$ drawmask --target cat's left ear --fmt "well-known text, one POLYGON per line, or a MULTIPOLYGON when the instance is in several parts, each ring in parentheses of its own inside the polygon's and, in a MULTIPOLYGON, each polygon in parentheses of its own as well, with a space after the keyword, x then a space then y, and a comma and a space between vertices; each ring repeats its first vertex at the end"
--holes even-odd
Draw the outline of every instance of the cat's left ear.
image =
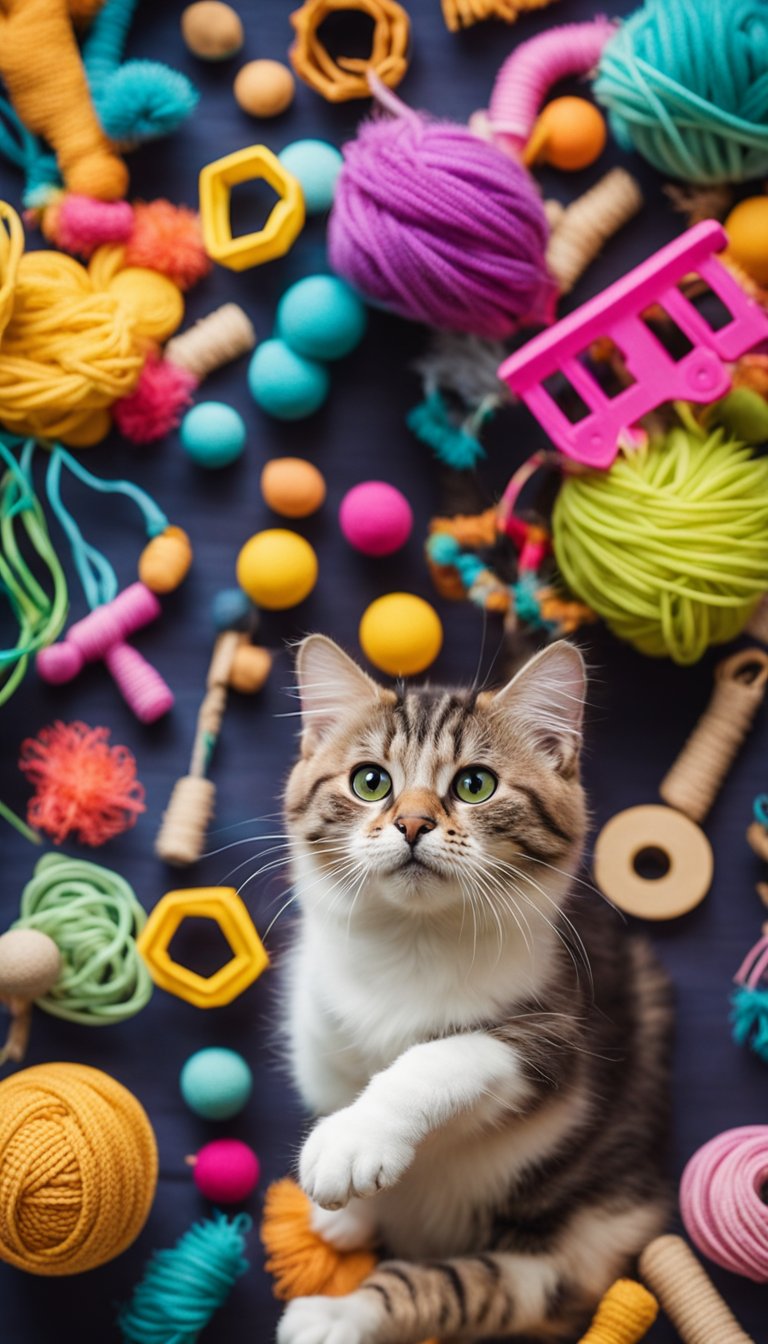
POLYGON ((487 698, 486 707, 494 713, 503 713, 515 721, 533 740, 537 748, 550 758, 555 769, 567 775, 576 765, 581 745, 586 683, 586 669, 582 655, 575 646, 565 641, 558 641, 535 655, 499 692, 487 698))

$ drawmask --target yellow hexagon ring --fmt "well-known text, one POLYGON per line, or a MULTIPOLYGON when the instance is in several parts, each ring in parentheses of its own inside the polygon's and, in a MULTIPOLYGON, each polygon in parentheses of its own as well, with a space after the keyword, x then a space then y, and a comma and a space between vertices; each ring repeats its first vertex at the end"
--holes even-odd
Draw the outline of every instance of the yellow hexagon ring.
POLYGON ((256 145, 233 153, 207 165, 201 171, 199 181, 199 199, 204 245, 209 257, 226 267, 239 272, 286 254, 301 231, 305 220, 305 208, 303 194, 298 180, 284 168, 277 157, 265 145, 256 145), (233 186, 255 179, 264 179, 280 197, 261 230, 236 237, 232 236, 230 208, 230 197, 233 186))
POLYGON ((172 891, 163 896, 151 912, 136 944, 146 962, 153 980, 158 986, 200 1008, 223 1007, 245 990, 269 964, 269 959, 244 903, 234 888, 213 887, 172 891), (205 977, 173 960, 167 949, 178 928, 186 917, 209 918, 217 924, 233 952, 233 957, 211 976, 205 977))

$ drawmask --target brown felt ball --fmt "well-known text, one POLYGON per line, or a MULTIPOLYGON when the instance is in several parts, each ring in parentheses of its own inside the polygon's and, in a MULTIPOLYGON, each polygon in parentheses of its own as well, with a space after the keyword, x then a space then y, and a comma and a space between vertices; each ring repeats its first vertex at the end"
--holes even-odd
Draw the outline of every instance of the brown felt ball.
POLYGON ((236 54, 242 48, 244 39, 242 22, 233 8, 219 0, 198 0, 185 9, 181 18, 181 29, 183 40, 192 53, 202 59, 212 61, 224 60, 236 54))
POLYGON ((288 108, 293 100, 295 92, 295 80, 290 70, 280 62, 264 59, 249 62, 243 66, 236 76, 233 87, 234 97, 242 110, 253 117, 268 117, 277 116, 288 108))

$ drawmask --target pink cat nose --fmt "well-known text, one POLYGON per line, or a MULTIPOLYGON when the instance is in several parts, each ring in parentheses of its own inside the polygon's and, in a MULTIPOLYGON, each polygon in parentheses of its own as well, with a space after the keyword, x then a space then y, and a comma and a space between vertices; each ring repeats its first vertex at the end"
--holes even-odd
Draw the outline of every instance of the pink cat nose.
POLYGON ((414 847, 421 836, 428 833, 436 828, 437 822, 431 817, 420 815, 413 816, 398 816, 393 823, 398 831, 404 836, 409 846, 414 847))

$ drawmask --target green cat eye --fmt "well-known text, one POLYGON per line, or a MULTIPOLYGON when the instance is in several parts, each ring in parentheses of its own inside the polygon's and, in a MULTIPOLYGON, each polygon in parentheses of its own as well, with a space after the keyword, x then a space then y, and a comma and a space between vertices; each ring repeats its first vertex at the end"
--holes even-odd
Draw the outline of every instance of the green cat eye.
POLYGON ((377 802, 386 798, 392 790, 392 779, 386 770, 374 764, 365 764, 355 769, 351 776, 350 782, 352 790, 357 797, 366 802, 377 802))
POLYGON ((474 804, 485 802, 495 793, 498 784, 498 780, 494 773, 485 768, 477 766, 471 766, 463 769, 457 774, 453 782, 453 790, 456 796, 465 803, 474 804))

